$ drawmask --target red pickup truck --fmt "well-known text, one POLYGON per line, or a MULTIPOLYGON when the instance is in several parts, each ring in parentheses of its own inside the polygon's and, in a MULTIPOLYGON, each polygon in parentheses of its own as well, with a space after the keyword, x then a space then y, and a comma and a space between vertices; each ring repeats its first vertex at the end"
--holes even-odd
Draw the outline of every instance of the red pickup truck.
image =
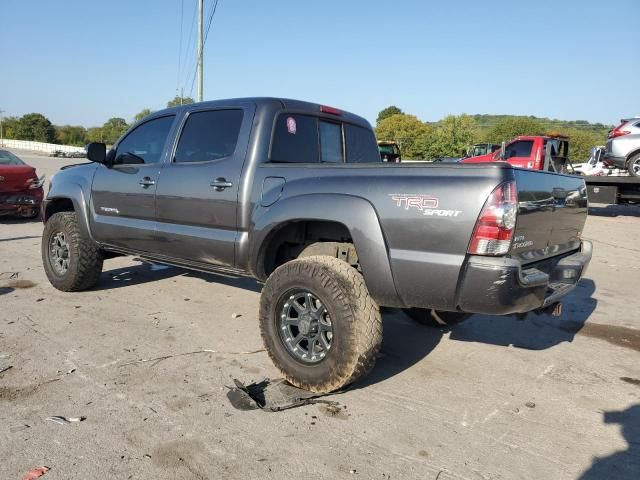
POLYGON ((529 169, 551 171, 562 173, 569 173, 571 168, 568 157, 569 146, 568 137, 560 136, 519 136, 506 143, 504 147, 492 153, 463 159, 460 163, 477 163, 505 161, 514 166, 529 169))

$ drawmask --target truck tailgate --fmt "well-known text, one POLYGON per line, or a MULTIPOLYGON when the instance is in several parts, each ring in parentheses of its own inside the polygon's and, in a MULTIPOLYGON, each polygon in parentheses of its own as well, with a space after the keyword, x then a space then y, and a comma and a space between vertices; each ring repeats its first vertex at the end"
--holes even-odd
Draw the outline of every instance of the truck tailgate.
POLYGON ((516 182, 518 193, 518 215, 515 233, 510 253, 512 257, 520 259, 524 263, 535 262, 580 248, 580 238, 587 216, 587 198, 584 180, 580 177, 533 170, 515 169, 516 182))

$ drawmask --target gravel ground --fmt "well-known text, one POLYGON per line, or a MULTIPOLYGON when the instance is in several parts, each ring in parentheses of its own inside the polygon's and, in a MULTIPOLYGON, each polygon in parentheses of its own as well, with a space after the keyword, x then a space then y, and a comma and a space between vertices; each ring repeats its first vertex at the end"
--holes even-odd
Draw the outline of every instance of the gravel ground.
MULTIPOLYGON (((316 478, 425 479, 640 479, 640 298, 637 294, 640 277, 640 207, 593 207, 583 235, 594 242, 594 258, 584 280, 566 301, 562 318, 530 315, 525 319, 478 316, 450 330, 418 326, 397 310, 384 313, 385 340, 374 373, 347 392, 326 398, 340 404, 331 410, 323 403, 277 412, 236 410, 226 396, 234 378, 246 383, 279 377, 265 353, 239 353, 262 349, 256 318, 261 285, 249 279, 225 275, 192 273, 174 268, 158 269, 129 257, 107 260, 100 284, 91 291, 69 294, 56 291, 47 281, 40 263, 40 222, 0 218, 0 372, 0 398, 0 479, 17 479, 34 467, 48 465, 47 480, 88 478, 177 479, 316 478), (85 421, 61 425, 45 419, 54 415, 86 417, 85 421), (142 363, 129 362, 171 355, 179 356, 142 363), (217 351, 182 355, 201 350, 217 351)), ((24 154, 23 158, 49 176, 62 165, 76 162, 24 154)))

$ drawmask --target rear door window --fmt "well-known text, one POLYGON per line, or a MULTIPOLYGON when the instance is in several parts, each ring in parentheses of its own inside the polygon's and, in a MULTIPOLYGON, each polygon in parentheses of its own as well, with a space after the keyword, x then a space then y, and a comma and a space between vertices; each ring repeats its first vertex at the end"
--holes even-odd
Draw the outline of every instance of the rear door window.
POLYGON ((372 130, 351 124, 344 124, 346 151, 346 158, 348 163, 375 163, 382 162, 375 137, 372 130))
POLYGON ((317 163, 319 160, 319 150, 317 117, 306 115, 284 113, 278 116, 275 127, 270 158, 272 162, 301 163, 317 163))
POLYGON ((319 123, 319 129, 321 153, 321 162, 340 163, 343 161, 342 146, 342 138, 341 125, 337 123, 333 123, 321 120, 319 123))
POLYGON ((174 161, 180 163, 211 161, 233 155, 235 150, 243 117, 243 111, 238 109, 203 111, 190 113, 181 134, 177 148, 174 161))

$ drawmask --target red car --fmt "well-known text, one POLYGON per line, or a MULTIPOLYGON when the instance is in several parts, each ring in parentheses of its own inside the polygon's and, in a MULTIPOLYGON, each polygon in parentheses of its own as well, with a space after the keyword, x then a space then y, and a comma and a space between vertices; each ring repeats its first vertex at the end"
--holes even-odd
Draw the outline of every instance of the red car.
POLYGON ((43 189, 44 177, 39 178, 34 167, 28 165, 15 155, 7 150, 0 150, 0 215, 12 214, 25 218, 34 218, 38 216, 44 193, 43 189))

